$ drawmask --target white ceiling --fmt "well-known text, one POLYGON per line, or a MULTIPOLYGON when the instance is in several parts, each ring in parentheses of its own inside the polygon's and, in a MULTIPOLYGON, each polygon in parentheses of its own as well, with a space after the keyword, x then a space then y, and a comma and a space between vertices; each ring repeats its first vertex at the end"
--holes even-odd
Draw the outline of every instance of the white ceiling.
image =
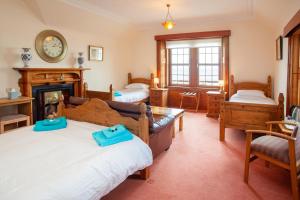
POLYGON ((233 17, 238 18, 247 16, 250 17, 253 15, 253 0, 167 0, 97 0, 64 0, 65 2, 90 11, 113 18, 117 20, 133 24, 139 24, 159 22, 164 20, 167 11, 166 4, 171 3, 171 14, 174 20, 197 19, 219 19, 233 17))

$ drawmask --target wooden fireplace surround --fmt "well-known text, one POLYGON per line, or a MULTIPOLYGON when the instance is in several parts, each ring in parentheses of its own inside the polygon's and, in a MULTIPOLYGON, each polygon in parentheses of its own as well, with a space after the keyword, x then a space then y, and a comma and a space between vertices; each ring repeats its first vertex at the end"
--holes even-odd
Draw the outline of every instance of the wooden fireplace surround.
POLYGON ((83 71, 90 69, 88 68, 12 68, 17 71, 21 74, 21 78, 19 80, 19 85, 22 96, 32 97, 32 86, 46 85, 55 84, 70 84, 70 83, 74 85, 74 96, 82 97, 83 95, 84 84, 83 81, 83 71))

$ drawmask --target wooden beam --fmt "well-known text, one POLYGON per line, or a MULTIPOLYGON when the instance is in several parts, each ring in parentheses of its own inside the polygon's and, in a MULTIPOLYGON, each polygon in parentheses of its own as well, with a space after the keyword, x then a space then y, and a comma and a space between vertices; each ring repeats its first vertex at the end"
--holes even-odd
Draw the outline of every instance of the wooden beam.
POLYGON ((300 26, 300 8, 298 11, 292 18, 284 28, 284 34, 283 32, 284 37, 289 37, 297 28, 298 27, 300 26))
POLYGON ((175 34, 161 35, 157 35, 154 37, 156 41, 163 41, 180 40, 199 39, 204 38, 213 38, 224 37, 228 37, 231 35, 231 31, 229 30, 221 30, 219 31, 213 31, 201 32, 183 33, 175 34))

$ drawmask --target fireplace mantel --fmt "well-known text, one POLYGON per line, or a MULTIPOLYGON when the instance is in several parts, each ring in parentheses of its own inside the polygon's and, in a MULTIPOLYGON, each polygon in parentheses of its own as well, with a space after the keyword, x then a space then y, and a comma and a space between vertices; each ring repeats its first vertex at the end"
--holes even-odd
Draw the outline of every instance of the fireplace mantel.
POLYGON ((61 84, 70 83, 74 84, 74 96, 83 96, 83 73, 85 70, 89 70, 89 68, 52 68, 36 67, 38 68, 12 68, 20 72, 21 76, 19 80, 19 84, 20 90, 23 96, 32 97, 32 86, 61 84))

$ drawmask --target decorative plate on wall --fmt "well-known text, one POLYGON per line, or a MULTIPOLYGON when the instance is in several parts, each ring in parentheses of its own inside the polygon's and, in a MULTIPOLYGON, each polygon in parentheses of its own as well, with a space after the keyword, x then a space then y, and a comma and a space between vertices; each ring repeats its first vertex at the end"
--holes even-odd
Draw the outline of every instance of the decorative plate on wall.
POLYGON ((35 45, 36 50, 39 56, 44 60, 51 63, 56 63, 64 59, 66 55, 67 51, 67 43, 65 39, 61 34, 56 31, 52 30, 46 30, 39 33, 36 38, 35 45))

